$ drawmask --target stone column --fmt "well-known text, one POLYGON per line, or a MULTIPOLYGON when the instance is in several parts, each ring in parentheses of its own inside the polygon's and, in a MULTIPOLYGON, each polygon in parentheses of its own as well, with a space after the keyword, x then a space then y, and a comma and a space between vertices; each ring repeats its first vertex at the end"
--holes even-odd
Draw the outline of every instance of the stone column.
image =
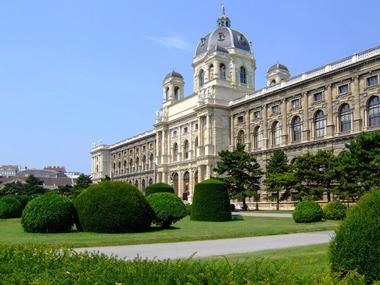
POLYGON ((334 129, 335 127, 333 119, 333 100, 332 87, 330 83, 327 87, 326 92, 327 110, 327 118, 326 131, 326 135, 327 137, 331 137, 334 136, 334 129))
POLYGON ((250 128, 251 118, 251 113, 249 109, 246 109, 246 123, 245 127, 246 139, 245 145, 246 143, 246 148, 245 148, 247 152, 251 152, 251 132, 250 128))
POLYGON ((310 124, 309 117, 309 96, 307 92, 306 92, 304 93, 303 94, 303 103, 304 117, 302 121, 303 121, 303 136, 302 141, 305 142, 309 141, 310 139, 310 127, 309 122, 310 124))
POLYGON ((282 146, 287 145, 288 136, 287 121, 287 103, 286 99, 283 99, 281 105, 281 123, 282 127, 281 140, 281 144, 282 146))
POLYGON ((230 120, 230 149, 233 150, 235 146, 234 137, 234 117, 235 116, 231 115, 230 120))
POLYGON ((220 77, 219 62, 218 60, 214 60, 213 62, 214 70, 214 79, 219 79, 220 77))
POLYGON ((355 132, 360 132, 362 129, 361 107, 360 104, 360 87, 359 76, 355 76, 353 79, 352 88, 353 102, 353 106, 352 106, 354 110, 353 115, 353 129, 351 129, 355 132))

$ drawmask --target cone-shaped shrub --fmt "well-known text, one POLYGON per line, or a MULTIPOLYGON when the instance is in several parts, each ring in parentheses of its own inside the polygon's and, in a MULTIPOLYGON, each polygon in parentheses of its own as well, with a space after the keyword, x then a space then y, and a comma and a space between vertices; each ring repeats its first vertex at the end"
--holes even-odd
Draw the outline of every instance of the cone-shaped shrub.
POLYGON ((335 201, 337 200, 327 203, 323 208, 323 210, 325 219, 332 220, 342 220, 345 218, 347 210, 347 206, 340 201, 335 201))
POLYGON ((21 217, 22 209, 22 204, 14 197, 10 196, 6 196, 0 199, 0 219, 17 218, 21 217))
POLYGON ((230 202, 228 192, 226 187, 224 183, 218 180, 214 179, 209 179, 195 185, 195 189, 191 211, 191 220, 208 221, 226 221, 231 220, 231 213, 230 202))
POLYGON ((173 187, 168 184, 164 183, 155 183, 157 184, 152 184, 147 187, 146 186, 145 192, 145 196, 148 196, 154 193, 157 193, 166 192, 175 194, 173 187))
POLYGON ((134 186, 128 183, 111 181, 106 181, 90 186, 78 195, 74 202, 75 207, 76 207, 81 225, 84 231, 91 232, 106 232, 110 233, 142 231, 148 229, 154 217, 154 213, 142 193, 134 186))
POLYGON ((187 216, 187 211, 186 207, 182 201, 179 197, 172 193, 155 193, 148 196, 147 199, 148 202, 154 211, 155 215, 153 222, 163 228, 169 228, 171 224, 172 224, 187 216))
POLYGON ((71 200, 55 193, 46 193, 28 202, 22 213, 21 223, 26 232, 39 232, 44 233, 49 232, 65 232, 70 231, 74 223, 75 209, 71 200))
POLYGON ((380 188, 368 192, 358 201, 357 205, 348 211, 347 216, 343 221, 341 225, 336 232, 336 238, 332 243, 330 249, 330 256, 332 271, 345 275, 350 271, 356 271, 365 276, 367 284, 371 284, 375 280, 380 280, 380 264, 379 260, 380 254, 380 188))
POLYGON ((297 204, 297 205, 293 213, 293 218, 296 223, 307 223, 318 222, 322 220, 324 216, 323 211, 319 204, 314 201, 306 200, 297 204))

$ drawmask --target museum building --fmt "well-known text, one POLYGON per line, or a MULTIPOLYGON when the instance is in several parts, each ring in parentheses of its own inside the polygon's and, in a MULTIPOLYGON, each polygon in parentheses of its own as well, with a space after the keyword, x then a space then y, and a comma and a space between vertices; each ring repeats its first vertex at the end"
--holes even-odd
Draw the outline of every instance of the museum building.
MULTIPOLYGON (((231 149, 239 143, 246 144, 246 150, 254 154, 263 169, 272 152, 277 149, 283 149, 287 154, 291 163, 303 153, 320 149, 330 149, 337 153, 344 149, 344 145, 360 132, 380 130, 380 47, 370 49, 293 77, 285 65, 277 63, 269 68, 266 75, 267 86, 259 90, 255 90, 255 77, 256 63, 251 43, 243 33, 232 28, 230 18, 226 16, 223 8, 221 16, 217 20, 217 27, 210 33, 201 38, 197 46, 193 60, 193 94, 184 97, 184 77, 174 70, 164 77, 162 89, 162 106, 157 112, 153 130, 141 134, 114 144, 93 144, 91 149, 92 165, 92 178, 96 182, 108 175, 113 180, 130 182, 143 191, 147 185, 158 182, 173 184, 177 194, 185 200, 191 200, 195 184, 212 176, 220 150, 231 149)), ((260 193, 261 200, 266 198, 265 188, 260 193)))

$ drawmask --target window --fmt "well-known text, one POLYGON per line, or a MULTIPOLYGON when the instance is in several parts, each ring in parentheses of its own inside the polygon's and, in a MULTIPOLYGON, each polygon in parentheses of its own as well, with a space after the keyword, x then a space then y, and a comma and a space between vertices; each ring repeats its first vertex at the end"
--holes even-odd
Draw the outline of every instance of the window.
POLYGON ((199 87, 202 87, 203 86, 205 82, 204 73, 203 69, 201 69, 199 73, 199 87))
POLYGON ((197 130, 198 130, 198 123, 196 123, 194 129, 197 130))
POLYGON ((299 116, 295 116, 292 122, 292 138, 293 142, 300 142, 301 140, 301 131, 302 125, 301 120, 299 116))
POLYGON ((276 80, 274 79, 270 82, 270 86, 272 86, 276 85, 276 80))
POLYGON ((254 111, 254 118, 257 119, 261 118, 261 112, 260 111, 256 111, 255 113, 254 111))
POLYGON ((340 128, 340 132, 347 132, 351 131, 351 112, 349 104, 343 104, 340 109, 339 116, 340 128))
POLYGON ((220 65, 220 75, 221 79, 225 80, 226 78, 226 68, 224 64, 222 62, 220 65))
POLYGON ((174 162, 177 161, 178 157, 178 144, 176 143, 174 143, 173 148, 173 155, 172 159, 174 162))
POLYGON ((338 93, 340 94, 344 94, 348 93, 348 84, 344 84, 339 86, 338 87, 338 93))
POLYGON ((184 143, 183 152, 184 150, 184 159, 189 159, 189 144, 188 140, 185 140, 184 143))
POLYGON ((154 157, 152 153, 150 156, 150 169, 153 169, 154 163, 154 157))
POLYGON ((371 98, 368 103, 368 111, 367 109, 368 115, 368 123, 369 127, 373 127, 380 126, 380 100, 378 96, 375 96, 371 98))
POLYGON ((241 130, 238 132, 237 143, 237 144, 244 145, 245 143, 245 135, 243 130, 241 130))
POLYGON ((296 109, 300 107, 300 99, 295 99, 291 101, 292 109, 296 109))
POLYGON ((184 127, 183 129, 183 133, 186 134, 188 133, 188 127, 184 127))
POLYGON ((279 112, 279 106, 277 105, 274 106, 273 105, 271 109, 272 113, 273 114, 278 114, 279 112))
POLYGON ((167 87, 165 91, 165 100, 168 101, 169 99, 169 87, 167 87))
POLYGON ((177 85, 174 90, 174 96, 176 98, 174 98, 176 102, 179 98, 180 93, 179 95, 179 93, 180 89, 177 85))
POLYGON ((175 137, 177 136, 177 131, 175 130, 172 132, 172 136, 175 137))
POLYGON ((314 100, 315 102, 322 101, 323 97, 322 99, 322 92, 318 92, 313 94, 314 100))
POLYGON ((242 115, 238 116, 237 119, 238 123, 244 123, 244 116, 242 115))
POLYGON ((254 132, 254 147, 255 149, 259 149, 263 147, 263 131, 260 127, 256 127, 256 128, 254 132))
POLYGON ((209 80, 212 80, 214 77, 214 67, 212 63, 209 68, 209 80))
POLYGON ((243 84, 247 84, 247 78, 246 71, 245 67, 241 66, 240 69, 240 83, 243 84))
POLYGON ((324 112, 320 110, 316 112, 314 121, 315 131, 315 137, 323 137, 325 134, 325 123, 324 112))
POLYGON ((376 75, 374 76, 368 77, 367 80, 367 86, 369 87, 378 85, 378 75, 376 75))
POLYGON ((281 126, 279 122, 274 122, 272 126, 272 145, 280 145, 281 143, 281 126))

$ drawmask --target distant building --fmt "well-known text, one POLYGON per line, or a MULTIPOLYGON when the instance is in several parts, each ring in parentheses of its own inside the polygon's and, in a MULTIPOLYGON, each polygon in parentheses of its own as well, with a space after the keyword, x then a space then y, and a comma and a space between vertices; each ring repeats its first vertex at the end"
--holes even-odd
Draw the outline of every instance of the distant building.
POLYGON ((3 165, 5 166, 0 166, 0 176, 4 176, 7 177, 12 176, 16 176, 17 172, 18 172, 19 168, 18 166, 10 165, 3 165))

